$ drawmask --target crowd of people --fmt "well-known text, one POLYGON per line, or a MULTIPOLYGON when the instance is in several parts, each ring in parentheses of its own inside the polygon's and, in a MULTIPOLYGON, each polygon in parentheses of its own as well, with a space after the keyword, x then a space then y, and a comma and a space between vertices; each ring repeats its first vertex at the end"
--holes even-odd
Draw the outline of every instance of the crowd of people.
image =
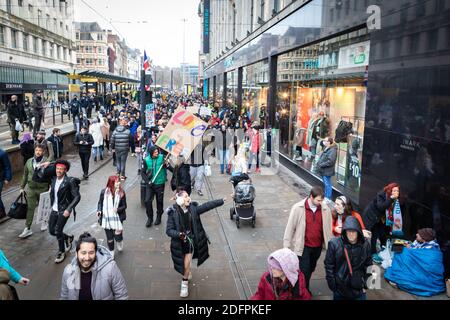
MULTIPOLYGON (((271 155, 271 132, 262 119, 251 121, 250 115, 231 108, 214 108, 199 95, 182 96, 169 95, 154 98, 155 110, 154 125, 148 128, 142 123, 139 105, 136 101, 125 101, 125 105, 100 107, 93 120, 88 109, 90 99, 84 95, 80 100, 76 97, 70 102, 76 133, 73 143, 78 149, 83 172, 83 179, 89 179, 89 163, 92 155, 95 161, 104 161, 106 152, 112 155, 117 174, 108 178, 100 192, 97 208, 98 223, 105 231, 107 247, 102 246, 88 233, 81 234, 75 244, 75 256, 64 270, 60 298, 73 300, 128 299, 126 282, 115 261, 115 248, 119 252, 124 250, 127 199, 123 184, 127 177, 126 172, 128 157, 135 158, 144 187, 143 200, 147 217, 146 228, 162 224, 164 213, 167 217, 166 233, 170 240, 171 255, 175 270, 182 275, 179 297, 188 297, 192 262, 195 258, 199 267, 208 259, 208 238, 201 221, 201 215, 223 205, 226 199, 218 199, 199 204, 191 199, 192 192, 204 197, 204 180, 214 159, 219 162, 220 174, 248 178, 255 163, 254 175, 259 173, 266 157, 271 155), (208 129, 188 159, 182 156, 174 157, 156 143, 178 107, 188 109, 208 124, 208 129), (168 206, 164 202, 165 189, 169 176, 172 199, 168 206), (153 201, 157 201, 155 218, 153 201)), ((338 196, 333 204, 330 178, 334 173, 336 153, 334 140, 330 137, 324 140, 317 167, 324 179, 324 187, 313 187, 308 197, 292 207, 283 238, 283 248, 268 255, 267 270, 262 276, 256 293, 250 298, 256 300, 311 300, 310 282, 322 252, 326 249, 325 262, 326 280, 335 300, 366 300, 367 280, 371 275, 367 269, 379 260, 378 253, 388 238, 412 238, 412 233, 399 184, 388 184, 360 214, 353 209, 351 201, 344 196, 338 196)), ((43 192, 50 191, 52 210, 48 220, 41 228, 57 239, 56 263, 62 263, 72 250, 75 236, 64 233, 64 228, 69 218, 76 215, 76 206, 81 200, 80 179, 68 175, 71 164, 63 159, 64 147, 59 128, 55 128, 51 136, 45 140, 45 131, 37 130, 34 139, 28 132, 20 144, 25 163, 19 192, 27 196, 28 208, 24 231, 18 236, 23 239, 31 237, 35 209, 43 192)), ((12 268, 2 251, 0 251, 0 286, 2 296, 15 296, 8 280, 25 285, 30 283, 12 268)), ((417 231, 416 241, 406 246, 403 251, 439 248, 434 231, 430 229, 417 231)), ((394 261, 389 276, 390 282, 407 291, 415 279, 399 279, 395 265, 404 261, 394 261)), ((7 155, 0 149, 1 186, 11 180, 11 168, 7 155)), ((436 292, 444 286, 443 270, 429 269, 424 274, 433 278, 433 288, 421 289, 436 292), (442 279, 438 281, 439 271, 442 279)), ((435 259, 443 265, 442 256, 434 255, 435 259)), ((0 198, 0 214, 5 211, 0 198)))

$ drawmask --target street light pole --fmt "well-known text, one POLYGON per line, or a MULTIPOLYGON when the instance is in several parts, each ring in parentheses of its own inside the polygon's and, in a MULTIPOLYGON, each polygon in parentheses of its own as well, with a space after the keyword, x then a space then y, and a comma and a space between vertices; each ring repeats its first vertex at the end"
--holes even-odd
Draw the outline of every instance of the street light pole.
POLYGON ((185 25, 188 20, 185 18, 180 21, 183 21, 183 55, 182 72, 182 85, 184 91, 185 83, 185 36, 186 30, 185 25))

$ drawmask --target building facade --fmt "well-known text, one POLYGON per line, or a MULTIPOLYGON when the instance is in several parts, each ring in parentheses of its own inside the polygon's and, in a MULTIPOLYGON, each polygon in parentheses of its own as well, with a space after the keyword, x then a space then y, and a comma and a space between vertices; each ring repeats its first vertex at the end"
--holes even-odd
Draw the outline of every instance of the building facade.
POLYGON ((57 99, 64 95, 68 88, 68 77, 51 72, 52 69, 70 69, 74 67, 76 60, 76 51, 73 24, 74 5, 72 0, 63 1, 25 0, 0 0, 0 100, 4 105, 14 93, 22 100, 27 96, 31 99, 32 93, 38 90, 43 91, 45 99, 57 99))
POLYGON ((108 70, 108 38, 107 31, 102 29, 97 22, 76 22, 75 25, 76 40, 77 46, 77 69, 82 70, 91 70, 107 72, 108 70))
POLYGON ((128 53, 127 54, 127 77, 131 79, 140 79, 140 72, 142 68, 141 59, 141 54, 140 50, 136 49, 127 48, 128 53))
POLYGON ((226 1, 203 0, 200 5, 208 6, 208 24, 203 14, 203 25, 209 26, 206 48, 205 82, 209 98, 215 100, 217 106, 237 105, 242 112, 248 112, 253 120, 260 119, 261 110, 268 110, 264 123, 274 128, 280 139, 279 153, 281 162, 312 183, 321 184, 321 177, 315 172, 314 159, 322 150, 321 141, 328 136, 339 138, 336 174, 332 182, 335 193, 346 195, 362 210, 386 184, 394 181, 400 183, 402 193, 410 204, 407 215, 411 223, 404 232, 411 239, 419 227, 432 227, 436 229, 441 240, 450 240, 450 176, 444 172, 450 172, 450 21, 450 0, 411 1, 355 0, 270 1, 266 0, 226 1), (339 124, 349 124, 352 129, 342 138, 338 128, 339 124), (317 119, 322 112, 326 118, 317 119), (301 135, 305 139, 299 143, 301 135), (301 149, 303 160, 299 157, 301 149))

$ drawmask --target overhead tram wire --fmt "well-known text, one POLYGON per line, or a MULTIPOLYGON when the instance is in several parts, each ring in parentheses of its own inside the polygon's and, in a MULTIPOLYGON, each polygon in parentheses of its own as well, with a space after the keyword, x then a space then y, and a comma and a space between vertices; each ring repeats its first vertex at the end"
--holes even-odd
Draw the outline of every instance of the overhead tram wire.
POLYGON ((112 23, 111 19, 109 20, 104 16, 100 13, 94 8, 88 4, 85 0, 81 0, 82 3, 84 4, 94 12, 100 17, 109 23, 112 27, 118 34, 120 36, 124 39, 126 38, 120 33, 120 32, 112 23))

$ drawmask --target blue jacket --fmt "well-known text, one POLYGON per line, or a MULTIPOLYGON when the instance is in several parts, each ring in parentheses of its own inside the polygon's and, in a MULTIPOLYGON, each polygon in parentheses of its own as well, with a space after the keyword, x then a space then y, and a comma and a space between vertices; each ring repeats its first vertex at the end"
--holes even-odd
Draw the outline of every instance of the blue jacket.
POLYGON ((11 181, 12 179, 12 175, 11 164, 8 155, 4 150, 0 149, 0 181, 6 181, 4 180, 11 181))
POLYGON ((8 271, 10 274, 11 280, 16 283, 18 283, 22 277, 14 268, 12 268, 2 250, 0 250, 0 269, 4 269, 8 271))

